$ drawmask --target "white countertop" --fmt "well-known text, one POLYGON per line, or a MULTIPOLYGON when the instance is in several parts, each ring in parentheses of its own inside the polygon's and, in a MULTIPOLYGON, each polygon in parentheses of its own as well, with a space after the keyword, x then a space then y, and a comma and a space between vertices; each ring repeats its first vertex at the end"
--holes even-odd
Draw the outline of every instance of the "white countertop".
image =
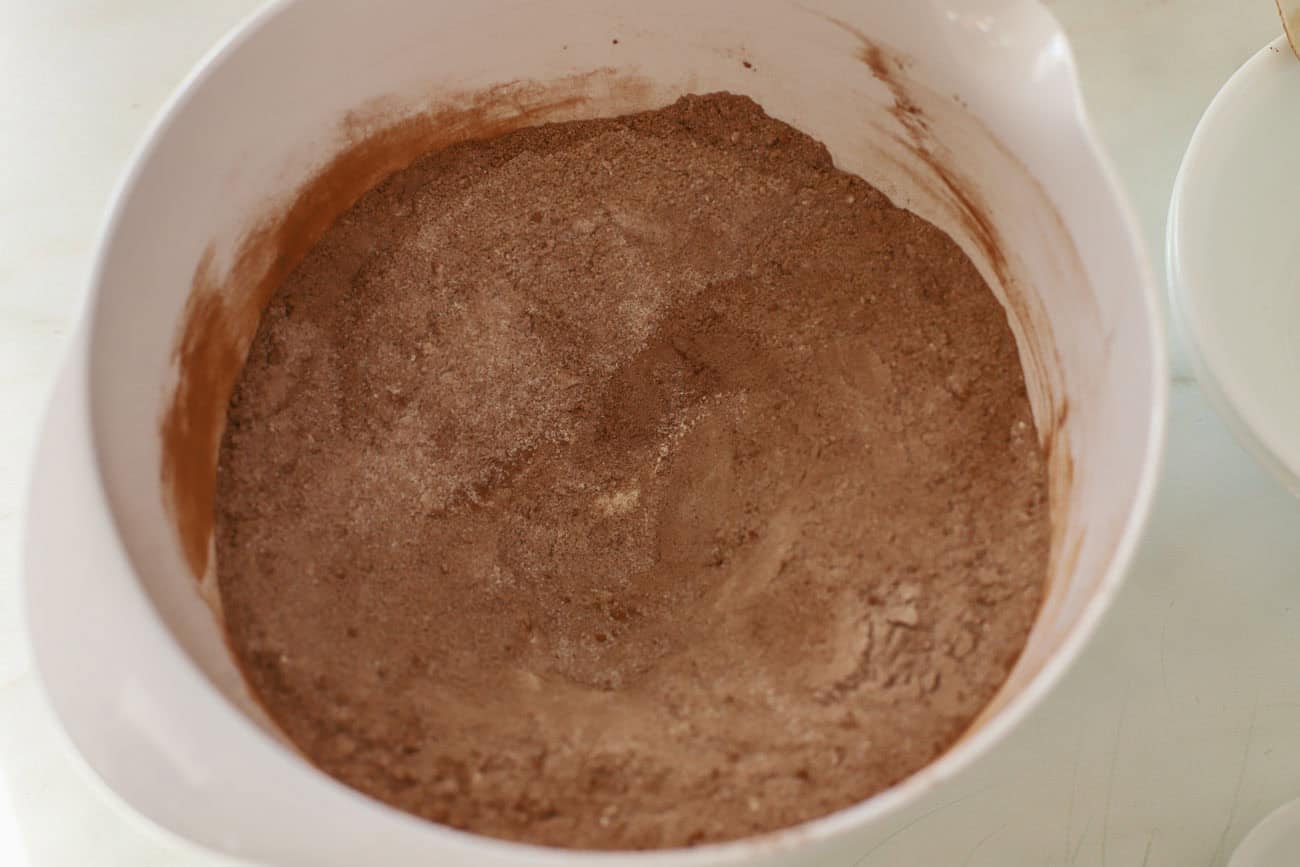
MULTIPOLYGON (((1300 790, 1300 506, 1246 457, 1206 405, 1177 346, 1165 473, 1145 542, 1125 588, 1095 640, 1061 686, 1028 721, 940 801, 899 816, 876 848, 839 867, 1221 866, 1240 837, 1272 808, 1300 790)), ((129 814, 68 754, 37 689, 20 629, 18 541, 27 467, 48 390, 81 300, 90 254, 114 182, 149 121, 186 72, 218 37, 259 4, 250 0, 9 0, 0 32, 0 104, 5 106, 0 146, 0 427, 0 862, 13 867, 213 867, 234 862, 197 851, 129 814)), ((1049 0, 1071 36, 1094 120, 1129 190, 1160 273, 1167 201, 1181 153, 1203 107, 1234 68, 1281 31, 1271 0, 1049 0)))

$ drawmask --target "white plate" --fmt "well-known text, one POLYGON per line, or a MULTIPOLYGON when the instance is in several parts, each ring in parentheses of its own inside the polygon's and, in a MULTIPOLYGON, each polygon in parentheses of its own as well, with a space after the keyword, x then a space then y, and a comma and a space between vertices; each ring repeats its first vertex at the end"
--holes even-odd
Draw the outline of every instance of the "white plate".
POLYGON ((1183 161, 1174 190, 1167 235, 1170 285, 1176 316, 1189 342, 1199 380, 1243 443, 1300 495, 1300 64, 1282 37, 1255 54, 1223 87, 1201 119, 1183 161))
POLYGON ((1227 867, 1292 867, 1296 862, 1296 853, 1300 845, 1300 799, 1290 802, 1275 810, 1248 834, 1233 855, 1227 867))

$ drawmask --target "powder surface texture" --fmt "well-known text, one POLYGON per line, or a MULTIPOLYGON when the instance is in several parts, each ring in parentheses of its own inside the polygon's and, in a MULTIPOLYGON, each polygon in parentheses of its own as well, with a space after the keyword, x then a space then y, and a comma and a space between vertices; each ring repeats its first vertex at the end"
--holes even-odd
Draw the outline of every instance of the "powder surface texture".
POLYGON ((834 165, 824 147, 742 98, 719 93, 631 117, 539 127, 430 154, 382 183, 341 218, 271 300, 230 406, 217 481, 216 572, 231 644, 254 693, 306 758, 345 783, 415 815, 485 835, 572 848, 656 848, 729 840, 789 826, 856 803, 920 769, 955 741, 994 694, 1020 653, 1040 602, 1050 549, 1046 474, 1007 317, 969 260, 946 235, 834 165))

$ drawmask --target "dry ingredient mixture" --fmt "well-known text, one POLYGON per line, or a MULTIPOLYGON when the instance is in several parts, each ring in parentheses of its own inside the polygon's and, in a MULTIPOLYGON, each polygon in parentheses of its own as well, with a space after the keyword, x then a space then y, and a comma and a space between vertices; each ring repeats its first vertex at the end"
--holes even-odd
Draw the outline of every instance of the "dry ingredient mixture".
POLYGON ((232 400, 219 464, 216 549, 219 586, 231 643, 255 693, 290 739, 321 769, 376 798, 438 822, 492 836, 576 848, 650 848, 728 840, 792 825, 853 804, 914 772, 950 746, 993 695, 1019 654, 1039 603, 1050 549, 1045 470, 1006 316, 973 266, 946 235, 833 165, 824 147, 739 97, 718 93, 620 119, 543 126, 430 154, 374 189, 339 220, 270 302, 232 400))

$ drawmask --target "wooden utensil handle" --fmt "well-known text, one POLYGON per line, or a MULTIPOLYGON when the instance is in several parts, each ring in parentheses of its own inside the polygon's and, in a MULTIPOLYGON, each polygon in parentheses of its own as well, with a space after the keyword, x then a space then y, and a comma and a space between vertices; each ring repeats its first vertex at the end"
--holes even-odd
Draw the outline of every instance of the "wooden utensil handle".
POLYGON ((1282 20, 1285 32, 1292 48, 1298 59, 1300 59, 1300 0, 1276 0, 1277 7, 1282 20))

